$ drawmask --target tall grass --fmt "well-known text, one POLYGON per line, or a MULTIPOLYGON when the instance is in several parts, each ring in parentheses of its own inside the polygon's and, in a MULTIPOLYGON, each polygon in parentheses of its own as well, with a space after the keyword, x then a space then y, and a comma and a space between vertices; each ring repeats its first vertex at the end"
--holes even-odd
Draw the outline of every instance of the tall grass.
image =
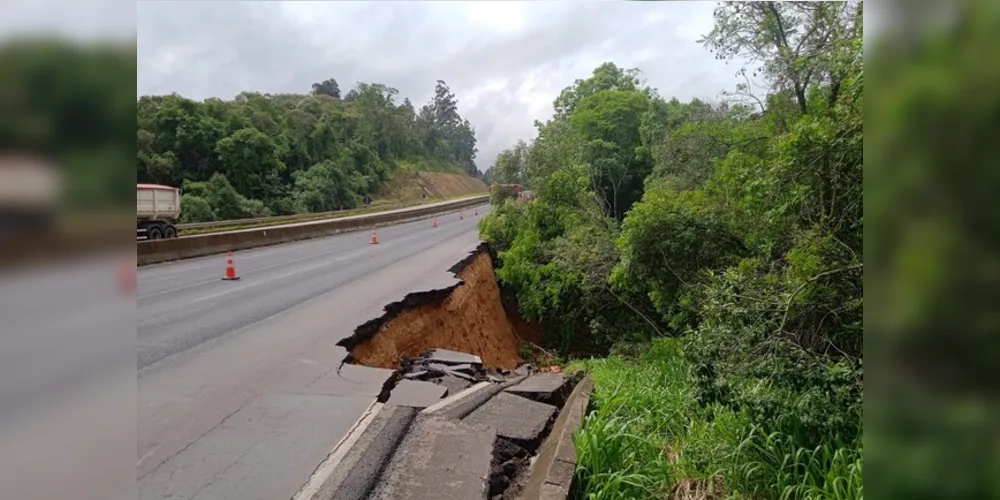
POLYGON ((863 499, 862 456, 860 441, 849 446, 824 445, 813 449, 798 448, 791 438, 774 433, 765 434, 762 426, 749 420, 744 414, 722 406, 701 407, 696 400, 688 366, 680 355, 680 343, 672 338, 655 341, 647 353, 635 360, 616 356, 583 362, 569 369, 581 368, 588 372, 595 384, 592 409, 575 438, 578 465, 574 493, 577 498, 592 500, 663 498, 698 499, 707 498, 802 499, 863 499))

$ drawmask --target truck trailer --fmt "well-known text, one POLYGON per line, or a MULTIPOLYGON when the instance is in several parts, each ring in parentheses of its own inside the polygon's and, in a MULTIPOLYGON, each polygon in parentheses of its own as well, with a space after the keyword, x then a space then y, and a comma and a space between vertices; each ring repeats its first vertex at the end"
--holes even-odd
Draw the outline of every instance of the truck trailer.
POLYGON ((178 232, 174 222, 179 218, 181 207, 181 190, 170 186, 151 184, 137 184, 137 239, 147 239, 151 240, 176 237, 178 232))

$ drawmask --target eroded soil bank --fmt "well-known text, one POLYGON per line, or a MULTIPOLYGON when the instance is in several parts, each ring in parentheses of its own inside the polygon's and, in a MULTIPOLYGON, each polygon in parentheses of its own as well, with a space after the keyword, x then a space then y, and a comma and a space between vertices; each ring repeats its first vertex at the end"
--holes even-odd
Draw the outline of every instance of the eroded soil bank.
POLYGON ((380 324, 375 332, 357 336, 344 345, 349 351, 351 362, 374 367, 399 369, 401 359, 416 357, 432 348, 443 348, 478 355, 486 367, 513 370, 521 360, 518 355, 520 341, 502 305, 490 255, 480 249, 453 270, 463 282, 450 290, 444 290, 439 293, 428 292, 424 300, 407 299, 394 311, 386 314, 392 317, 380 324))

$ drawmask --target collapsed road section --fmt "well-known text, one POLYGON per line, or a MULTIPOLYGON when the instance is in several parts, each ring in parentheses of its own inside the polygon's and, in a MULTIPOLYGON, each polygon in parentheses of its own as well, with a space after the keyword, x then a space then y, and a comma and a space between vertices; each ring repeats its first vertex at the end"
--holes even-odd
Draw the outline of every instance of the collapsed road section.
POLYGON ((468 353, 481 357, 487 367, 511 370, 521 361, 517 355, 520 343, 502 305, 490 257, 482 245, 450 269, 458 281, 451 286, 410 294, 398 301, 386 306, 384 314, 358 327, 354 334, 337 343, 349 351, 348 362, 372 367, 398 369, 404 359, 418 356, 429 349, 442 348, 468 353))
POLYGON ((443 288, 412 294, 386 307, 383 315, 357 328, 355 334, 339 343, 349 351, 345 362, 395 370, 371 410, 361 419, 297 495, 295 500, 432 499, 505 500, 523 498, 540 498, 535 483, 550 488, 565 482, 562 497, 566 496, 573 471, 573 459, 554 460, 554 449, 573 448, 571 432, 564 432, 566 418, 563 409, 574 406, 579 421, 588 394, 577 377, 542 372, 517 356, 520 343, 502 306, 489 255, 480 247, 451 269, 459 283, 443 288), (584 400, 583 406, 568 404, 575 399, 584 400), (562 441, 562 448, 548 441, 562 441), (554 473, 563 479, 547 478, 554 473))
POLYGON ((444 385, 404 379, 392 389, 387 402, 373 404, 374 416, 361 420, 351 435, 336 448, 294 500, 435 500, 445 498, 459 500, 508 500, 561 497, 538 495, 562 482, 567 486, 556 489, 566 499, 575 463, 572 448, 572 434, 560 427, 557 420, 583 385, 575 378, 556 373, 538 373, 529 365, 523 365, 499 381, 485 380, 443 399, 437 395, 450 391, 444 385), (566 460, 542 459, 546 448, 553 450, 569 448, 570 458, 566 460), (537 482, 541 488, 530 489, 537 482), (562 444, 549 444, 554 439, 562 444))

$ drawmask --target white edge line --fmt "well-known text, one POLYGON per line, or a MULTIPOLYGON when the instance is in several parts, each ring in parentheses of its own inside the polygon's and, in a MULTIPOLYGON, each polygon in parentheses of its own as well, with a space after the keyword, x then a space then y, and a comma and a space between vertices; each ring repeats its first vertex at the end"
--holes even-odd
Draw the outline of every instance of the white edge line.
POLYGON ((331 476, 333 472, 381 410, 384 404, 374 401, 359 418, 354 425, 313 473, 308 481, 296 494, 292 500, 310 500, 317 494, 325 481, 331 476))

